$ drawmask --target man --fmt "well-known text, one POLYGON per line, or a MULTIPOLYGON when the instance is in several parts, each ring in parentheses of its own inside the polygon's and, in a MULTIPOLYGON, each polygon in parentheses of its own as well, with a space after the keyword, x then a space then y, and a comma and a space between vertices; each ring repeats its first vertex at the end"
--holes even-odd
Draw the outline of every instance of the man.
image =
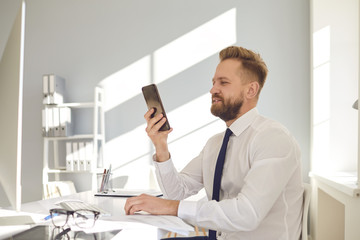
POLYGON ((222 144, 224 133, 218 134, 210 138, 199 155, 195 158, 179 173, 175 169, 168 150, 167 137, 172 130, 162 132, 158 129, 164 124, 165 118, 160 115, 151 119, 154 110, 149 110, 144 116, 147 122, 146 132, 155 146, 154 165, 156 166, 158 181, 166 199, 162 199, 144 195, 128 199, 125 206, 126 214, 133 214, 137 211, 142 210, 155 214, 164 214, 178 216, 189 223, 216 231, 217 239, 286 240, 296 240, 300 239, 301 227, 303 192, 300 153, 298 145, 286 128, 274 121, 261 116, 256 108, 260 92, 264 84, 267 74, 267 67, 259 55, 245 48, 232 46, 220 51, 220 62, 212 79, 213 85, 211 90, 212 100, 211 113, 223 120, 232 133, 227 147, 221 180, 220 201, 213 200, 214 173, 216 168, 218 155, 222 144), (205 188, 208 200, 195 202, 182 200, 197 193, 201 188, 205 188))

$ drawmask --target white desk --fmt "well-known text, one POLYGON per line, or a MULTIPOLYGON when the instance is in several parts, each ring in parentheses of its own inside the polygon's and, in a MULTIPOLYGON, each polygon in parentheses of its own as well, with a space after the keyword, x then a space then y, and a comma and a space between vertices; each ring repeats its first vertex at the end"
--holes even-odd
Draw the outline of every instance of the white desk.
POLYGON ((129 222, 135 222, 142 223, 142 227, 146 223, 146 227, 140 231, 137 229, 123 229, 119 234, 122 239, 145 239, 142 237, 146 236, 146 239, 159 239, 165 235, 170 230, 178 230, 186 228, 192 231, 192 227, 184 223, 180 218, 169 216, 161 216, 143 215, 129 216, 125 215, 124 206, 126 198, 116 197, 95 197, 93 191, 88 191, 58 198, 43 200, 24 204, 20 207, 22 212, 26 212, 47 215, 49 214, 49 209, 59 207, 54 203, 67 199, 76 199, 97 205, 101 208, 110 213, 111 213, 111 216, 99 218, 102 220, 116 221, 129 222), (150 221, 154 224, 151 226, 147 224, 152 217, 158 221, 150 221), (156 224, 156 222, 167 225, 166 230, 162 227, 156 224))
POLYGON ((360 235, 360 230, 359 226, 360 218, 360 187, 356 184, 357 178, 356 173, 348 173, 344 172, 330 175, 319 174, 313 172, 309 174, 312 179, 313 190, 312 197, 311 218, 311 235, 313 239, 322 240, 358 240, 360 235))
POLYGON ((34 202, 26 203, 21 206, 21 211, 34 213, 45 214, 49 214, 49 209, 59 207, 54 203, 67 199, 76 199, 80 200, 97 205, 101 208, 111 213, 112 218, 117 218, 125 216, 125 213, 123 208, 126 200, 126 198, 95 197, 92 191, 87 191, 85 192, 77 193, 72 195, 64 196, 64 197, 42 200, 34 202))

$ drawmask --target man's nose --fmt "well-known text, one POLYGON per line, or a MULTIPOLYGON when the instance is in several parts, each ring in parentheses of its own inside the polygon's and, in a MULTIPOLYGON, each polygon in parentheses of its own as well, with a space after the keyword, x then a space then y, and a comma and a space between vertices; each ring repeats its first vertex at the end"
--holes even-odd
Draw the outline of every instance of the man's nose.
POLYGON ((217 88, 216 84, 213 84, 212 89, 211 87, 210 91, 211 94, 218 93, 219 93, 219 89, 217 88))

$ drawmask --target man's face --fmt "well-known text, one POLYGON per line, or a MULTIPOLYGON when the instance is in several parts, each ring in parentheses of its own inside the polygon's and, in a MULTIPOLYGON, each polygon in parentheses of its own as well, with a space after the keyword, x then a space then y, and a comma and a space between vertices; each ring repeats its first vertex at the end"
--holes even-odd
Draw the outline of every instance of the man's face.
POLYGON ((242 107, 244 100, 244 85, 242 79, 241 79, 244 74, 241 74, 241 62, 233 59, 228 59, 219 63, 216 70, 213 80, 213 86, 210 92, 212 94, 212 98, 211 113, 215 116, 220 118, 226 122, 230 120, 234 120, 239 116, 241 107, 242 107))

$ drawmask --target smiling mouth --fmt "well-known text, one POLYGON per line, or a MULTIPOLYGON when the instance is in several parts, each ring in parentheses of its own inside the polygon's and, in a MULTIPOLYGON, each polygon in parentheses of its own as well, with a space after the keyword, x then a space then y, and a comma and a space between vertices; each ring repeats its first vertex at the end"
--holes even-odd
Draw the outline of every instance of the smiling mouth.
POLYGON ((217 98, 213 98, 212 101, 213 104, 216 103, 222 102, 222 99, 217 98))

